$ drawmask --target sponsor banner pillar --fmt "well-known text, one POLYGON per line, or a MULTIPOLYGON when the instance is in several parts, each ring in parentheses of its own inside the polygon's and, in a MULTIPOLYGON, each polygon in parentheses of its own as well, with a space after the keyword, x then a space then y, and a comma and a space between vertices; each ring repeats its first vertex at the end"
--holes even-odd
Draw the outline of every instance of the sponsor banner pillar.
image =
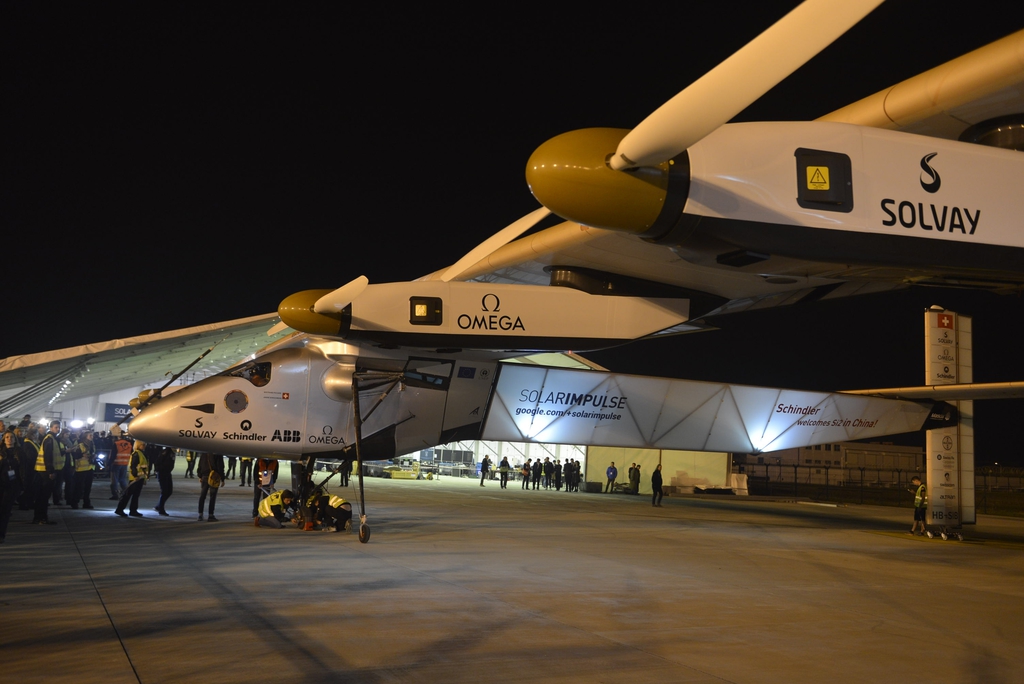
MULTIPOLYGON (((955 402, 960 414, 958 426, 928 431, 926 437, 926 483, 929 493, 928 524, 942 526, 956 526, 975 523, 974 494, 973 403, 968 401, 955 402)), ((934 307, 925 312, 926 352, 926 384, 933 385, 968 383, 973 381, 972 341, 971 318, 934 307)))

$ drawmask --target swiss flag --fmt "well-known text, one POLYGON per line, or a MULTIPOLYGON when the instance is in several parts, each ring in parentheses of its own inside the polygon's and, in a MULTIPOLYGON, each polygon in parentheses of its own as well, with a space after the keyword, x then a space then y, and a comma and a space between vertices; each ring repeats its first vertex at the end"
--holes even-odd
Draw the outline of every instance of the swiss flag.
POLYGON ((953 329, 953 316, 950 314, 938 314, 938 328, 944 328, 953 329))

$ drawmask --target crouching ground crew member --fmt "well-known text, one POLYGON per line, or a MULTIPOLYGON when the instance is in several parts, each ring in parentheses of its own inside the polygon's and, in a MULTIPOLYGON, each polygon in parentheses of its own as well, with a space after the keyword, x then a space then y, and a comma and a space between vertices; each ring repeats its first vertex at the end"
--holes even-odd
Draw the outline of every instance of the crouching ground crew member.
POLYGON ((294 499, 293 493, 286 488, 272 493, 261 501, 258 508, 259 516, 254 520, 257 526, 281 529, 285 522, 292 520, 285 511, 292 506, 294 499))
POLYGON ((340 532, 349 527, 352 516, 352 506, 346 499, 337 495, 329 495, 321 493, 317 497, 317 516, 323 529, 333 526, 335 532, 340 532))
POLYGON ((125 505, 129 506, 129 515, 136 517, 143 517, 142 513, 138 511, 139 499, 141 491, 149 476, 149 462, 144 452, 146 445, 143 441, 136 441, 132 452, 128 470, 129 485, 120 496, 115 512, 118 516, 127 517, 124 511, 125 505))

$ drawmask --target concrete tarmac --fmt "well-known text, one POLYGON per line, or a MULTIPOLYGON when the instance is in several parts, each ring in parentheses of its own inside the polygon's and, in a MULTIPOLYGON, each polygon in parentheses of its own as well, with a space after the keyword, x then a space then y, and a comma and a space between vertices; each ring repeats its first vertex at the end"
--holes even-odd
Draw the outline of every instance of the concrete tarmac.
POLYGON ((1024 520, 981 516, 963 543, 908 536, 911 509, 824 506, 736 497, 666 499, 658 509, 644 496, 531 491, 468 480, 366 481, 370 543, 360 544, 355 535, 256 528, 251 522, 251 490, 229 480, 219 494, 216 523, 197 522, 198 481, 177 476, 168 519, 152 512, 159 491, 155 481, 145 487, 141 520, 116 517, 106 481, 94 485, 94 511, 51 508, 52 526, 30 526, 31 512, 15 512, 0 557, 0 681, 13 683, 302 682, 702 682, 768 683, 819 682, 1024 682, 1024 520))

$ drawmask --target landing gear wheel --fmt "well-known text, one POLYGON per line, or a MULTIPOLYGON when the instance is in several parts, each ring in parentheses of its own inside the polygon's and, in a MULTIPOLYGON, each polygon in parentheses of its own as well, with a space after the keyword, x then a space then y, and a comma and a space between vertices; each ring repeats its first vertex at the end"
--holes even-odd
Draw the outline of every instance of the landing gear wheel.
POLYGON ((369 526, 365 524, 361 524, 359 528, 358 536, 360 543, 368 543, 370 536, 370 530, 369 526))
POLYGON ((943 531, 940 536, 943 541, 948 540, 948 536, 947 532, 943 531))

